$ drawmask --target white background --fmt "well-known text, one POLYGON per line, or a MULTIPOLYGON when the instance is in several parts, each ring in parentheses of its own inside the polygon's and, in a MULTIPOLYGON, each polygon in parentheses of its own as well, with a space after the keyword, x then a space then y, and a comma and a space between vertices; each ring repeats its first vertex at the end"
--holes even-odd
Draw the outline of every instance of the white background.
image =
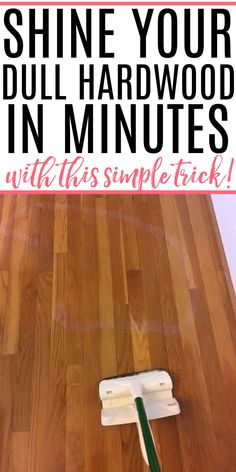
MULTIPOLYGON (((214 155, 209 146, 209 136, 214 130, 208 119, 208 108, 215 103, 225 103, 228 111, 228 122, 224 124, 229 137, 229 143, 221 169, 222 175, 227 174, 231 160, 235 155, 235 99, 223 102, 219 100, 219 87, 218 74, 220 64, 230 64, 235 66, 236 58, 236 7, 227 8, 231 13, 232 24, 230 29, 232 58, 223 58, 223 41, 219 41, 219 56, 216 60, 211 58, 210 32, 211 28, 211 7, 204 7, 205 17, 205 47, 203 56, 198 59, 187 58, 184 49, 183 7, 175 7, 178 17, 178 51, 173 59, 163 59, 158 52, 157 41, 157 20, 159 11, 166 7, 155 7, 147 38, 147 59, 139 59, 139 36, 132 13, 132 7, 116 7, 114 15, 108 15, 107 28, 114 29, 114 36, 109 38, 108 51, 115 51, 115 59, 100 59, 98 52, 98 7, 92 7, 93 43, 93 59, 87 59, 81 46, 78 59, 70 59, 70 7, 64 7, 65 47, 65 57, 57 60, 55 47, 56 35, 56 7, 50 7, 50 55, 48 59, 42 58, 41 38, 36 39, 38 47, 37 59, 28 59, 28 7, 19 7, 23 14, 23 26, 18 28, 24 40, 24 53, 19 59, 11 59, 6 57, 3 46, 4 39, 10 36, 3 24, 3 14, 0 18, 0 64, 9 63, 18 67, 18 88, 20 93, 21 84, 20 73, 22 63, 38 63, 38 82, 40 86, 40 64, 48 64, 48 92, 54 94, 54 67, 56 62, 62 65, 62 90, 67 96, 67 103, 73 103, 75 113, 78 118, 78 130, 82 117, 81 110, 88 99, 83 104, 78 99, 78 63, 95 64, 95 98, 99 85, 101 67, 104 62, 109 64, 113 80, 114 94, 116 90, 116 63, 126 63, 134 66, 142 63, 150 65, 159 64, 161 69, 166 63, 172 66, 179 63, 179 73, 187 62, 193 64, 200 70, 204 64, 209 63, 215 65, 216 75, 216 97, 204 103, 204 110, 196 113, 197 121, 203 125, 203 131, 196 132, 196 145, 204 148, 204 154, 189 154, 187 137, 188 117, 187 108, 181 111, 180 144, 180 154, 172 154, 172 116, 170 111, 165 111, 164 126, 164 145, 162 151, 157 156, 149 154, 144 150, 142 136, 143 130, 142 103, 164 103, 164 109, 168 103, 173 103, 167 95, 163 102, 159 102, 154 91, 149 100, 137 104, 137 153, 132 155, 124 138, 122 155, 115 154, 114 145, 114 103, 119 103, 106 98, 99 102, 95 99, 95 139, 93 155, 83 152, 85 163, 89 168, 96 166, 101 170, 97 190, 104 191, 103 169, 107 166, 118 167, 130 173, 135 168, 145 167, 150 170, 157 157, 161 156, 163 160, 162 170, 170 173, 174 170, 170 164, 177 162, 181 157, 185 160, 190 161, 200 170, 209 172, 214 155), (108 133, 109 137, 108 154, 101 154, 100 145, 100 103, 109 103, 108 133)), ((7 101, 1 104, 0 110, 2 170, 0 177, 0 190, 12 190, 5 182, 6 172, 15 169, 24 169, 25 164, 33 162, 39 157, 42 161, 52 154, 60 163, 65 157, 76 158, 76 151, 72 149, 71 156, 64 156, 64 101, 41 101, 40 94, 32 101, 23 101, 19 93, 14 102, 16 106, 16 153, 9 156, 7 145, 7 101), (21 131, 21 105, 24 102, 28 104, 35 117, 37 103, 44 103, 44 153, 38 156, 35 145, 31 139, 28 156, 22 154, 21 131)), ((173 178, 166 184, 158 187, 157 191, 169 191, 173 190, 192 191, 236 190, 236 173, 235 164, 230 184, 226 179, 218 190, 213 184, 190 184, 186 187, 175 189, 173 178)), ((198 79, 198 94, 194 101, 184 101, 181 92, 181 74, 178 83, 178 93, 174 102, 183 103, 186 108, 189 103, 203 103, 200 91, 200 83, 198 79)), ((191 7, 192 17, 192 33, 193 45, 197 38, 196 21, 197 7, 191 7)), ((108 188, 113 191, 134 190, 130 183, 121 185, 115 183, 108 188)), ((123 100, 121 106, 128 118, 130 103, 135 101, 123 100)), ((37 7, 37 27, 42 25, 41 7, 37 7)), ((153 190, 149 181, 141 187, 144 192, 153 190)), ((153 107, 153 140, 155 144, 155 107, 153 107)), ((147 7, 137 7, 144 20, 147 7)), ((91 190, 91 187, 84 183, 76 190, 91 190)), ((22 183, 21 190, 33 190, 29 184, 22 183)), ((60 190, 56 178, 50 190, 60 190)), ((83 24, 85 7, 78 7, 83 24)), ((166 25, 166 38, 170 32, 168 19, 166 25)), ((5 8, 1 6, 1 11, 4 12, 5 8)), ((0 91, 2 86, 0 81, 0 91)))

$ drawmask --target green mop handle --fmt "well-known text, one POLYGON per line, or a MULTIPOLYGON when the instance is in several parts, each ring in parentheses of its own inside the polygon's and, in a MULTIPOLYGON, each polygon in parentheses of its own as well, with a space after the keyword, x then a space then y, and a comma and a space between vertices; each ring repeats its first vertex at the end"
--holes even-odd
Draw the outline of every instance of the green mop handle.
POLYGON ((148 461, 149 463, 149 467, 151 472, 161 472, 160 466, 159 465, 155 447, 149 424, 144 406, 143 400, 140 396, 134 399, 137 411, 144 442, 147 454, 148 461))

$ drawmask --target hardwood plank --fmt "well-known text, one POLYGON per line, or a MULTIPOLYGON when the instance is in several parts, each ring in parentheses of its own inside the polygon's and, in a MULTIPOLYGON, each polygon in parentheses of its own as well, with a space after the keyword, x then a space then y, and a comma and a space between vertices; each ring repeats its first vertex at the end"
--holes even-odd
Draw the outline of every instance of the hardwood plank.
POLYGON ((53 268, 53 255, 54 233, 54 228, 55 206, 55 195, 42 195, 38 203, 41 210, 41 218, 40 239, 39 262, 39 268, 41 272, 52 272, 53 268))
MULTIPOLYGON (((117 366, 117 374, 121 376, 125 374, 132 373, 135 371, 132 345, 133 345, 131 321, 129 313, 130 312, 130 308, 128 304, 124 305, 120 304, 115 307, 115 321, 114 319, 115 327, 116 350, 117 366)), ((119 470, 132 470, 143 471, 143 462, 139 448, 139 443, 137 430, 136 426, 132 424, 133 425, 122 425, 120 428, 122 443, 122 447, 123 467, 119 470), (134 449, 136 450, 136 454, 133 453, 134 449)))
POLYGON ((29 444, 27 462, 27 472, 46 472, 47 468, 47 458, 46 453, 47 449, 48 433, 49 399, 50 367, 50 330, 48 320, 51 320, 52 304, 52 273, 48 273, 44 272, 39 274, 38 281, 38 292, 36 314, 34 351, 34 361, 32 375, 31 408, 31 419, 29 431, 29 444))
POLYGON ((35 206, 31 206, 29 200, 29 206, 27 212, 27 242, 22 263, 22 292, 20 312, 19 340, 17 353, 12 356, 11 363, 11 380, 14 408, 12 420, 12 430, 21 432, 29 430, 31 410, 31 398, 32 376, 34 356, 35 330, 35 317, 37 301, 38 278, 39 258, 40 215, 40 209, 37 205, 37 200, 34 198, 35 206))
MULTIPOLYGON (((167 248, 169 257, 171 274, 177 310, 177 323, 182 342, 182 358, 184 362, 183 366, 182 375, 178 382, 176 396, 180 388, 180 399, 185 402, 187 409, 183 411, 183 421, 177 421, 180 433, 180 445, 190 452, 188 455, 181 455, 184 459, 184 470, 194 470, 198 463, 200 469, 206 466, 208 470, 215 470, 218 455, 214 428, 212 424, 212 419, 209 413, 211 410, 210 399, 207 390, 206 380, 200 367, 202 362, 199 343, 192 306, 190 288, 187 283, 188 278, 184 269, 182 252, 180 244, 177 247, 179 225, 182 223, 173 215, 177 215, 177 209, 175 205, 175 201, 171 198, 167 199, 161 198, 163 220, 166 234, 169 236, 167 240, 167 248), (209 451, 208 445, 202 442, 202 430, 208 429, 208 434, 211 439, 211 450, 209 451), (191 382, 194 377, 195 383, 191 382)), ((181 210, 184 203, 181 198, 179 203, 181 210)))
POLYGON ((97 271, 97 253, 96 234, 95 229, 96 225, 95 218, 95 199, 93 195, 82 199, 83 223, 82 236, 83 252, 81 256, 83 265, 83 282, 84 302, 83 306, 84 328, 84 397, 86 400, 84 407, 84 412, 85 448, 84 452, 85 470, 96 470, 99 472, 103 472, 102 433, 102 428, 100 424, 100 403, 98 400, 98 383, 101 378, 100 351, 99 301, 97 271))
POLYGON ((129 195, 122 199, 122 221, 123 235, 125 254, 125 264, 126 270, 138 270, 140 267, 139 257, 137 244, 136 229, 136 221, 133 208, 133 201, 132 196, 129 195))
POLYGON ((55 208, 54 231, 54 254, 63 254, 67 253, 67 198, 69 198, 65 195, 55 194, 55 208))
POLYGON ((141 371, 150 370, 151 365, 147 332, 146 320, 144 302, 143 283, 142 279, 142 275, 140 271, 131 271, 127 273, 128 291, 128 296, 130 311, 131 326, 132 344, 135 371, 141 371))
POLYGON ((80 472, 84 471, 84 456, 83 452, 84 446, 84 404, 85 400, 83 394, 83 368, 78 365, 67 365, 67 372, 66 395, 66 466, 65 468, 66 472, 80 472))
POLYGON ((10 368, 10 360, 9 356, 0 356, 0 378, 5 380, 1 382, 0 409, 0 472, 8 471, 9 465, 10 450, 11 434, 11 421, 12 411, 14 407, 12 403, 11 387, 10 368))
POLYGON ((49 392, 48 425, 47 464, 46 471, 51 472, 56 470, 59 472, 64 472, 65 468, 65 449, 66 427, 66 339, 67 317, 67 267, 65 254, 55 254, 54 258, 53 275, 52 308, 51 334, 50 345, 50 364, 49 379, 50 377, 49 392))
POLYGON ((5 320, 5 316, 7 305, 7 300, 8 280, 8 271, 0 271, 0 351, 2 354, 2 339, 4 327, 5 320))
POLYGON ((4 271, 4 270, 8 270, 10 261, 9 260, 10 258, 12 241, 14 221, 16 201, 16 195, 6 195, 1 197, 2 207, 0 227, 0 269, 4 271))
POLYGON ((125 263, 124 244, 123 237, 121 215, 121 201, 119 196, 112 196, 107 200, 108 214, 109 237, 110 251, 111 266, 112 280, 112 286, 113 300, 114 306, 121 304, 127 304, 128 302, 127 285, 125 263))
POLYGON ((83 343, 84 320, 83 317, 83 296, 84 298, 82 281, 83 275, 83 268, 82 255, 83 251, 82 240, 82 220, 81 199, 76 196, 69 196, 68 201, 68 213, 67 222, 68 228, 67 232, 68 242, 68 253, 67 257, 68 275, 68 289, 67 312, 67 333, 66 331, 67 340, 66 346, 67 352, 67 361, 69 365, 82 365, 84 356, 83 343))
POLYGON ((8 302, 5 317, 5 319, 2 340, 2 352, 5 354, 15 354, 18 348, 20 321, 20 312, 22 296, 22 265, 27 237, 27 196, 17 196, 16 208, 13 231, 14 237, 14 242, 11 247, 9 267, 8 290, 8 296, 7 294, 8 302))
POLYGON ((114 322, 114 309, 112 291, 112 282, 110 258, 109 238, 108 234, 107 215, 106 201, 104 197, 96 200, 95 207, 95 214, 97 245, 97 255, 98 253, 97 264, 98 290, 98 307, 99 317, 100 339, 100 354, 101 376, 106 377, 113 376, 117 374, 116 358, 115 351, 114 322))
MULTIPOLYGON (((135 207, 136 215, 143 224, 142 231, 138 231, 138 244, 143 277, 144 297, 146 309, 146 319, 148 319, 147 329, 149 346, 151 367, 168 370, 171 369, 174 383, 178 382, 181 369, 181 365, 179 353, 181 349, 180 343, 176 342, 173 338, 173 328, 176 329, 175 306, 173 299, 171 287, 168 281, 170 277, 168 269, 168 256, 166 252, 165 241, 165 236, 162 221, 160 217, 161 213, 157 205, 160 200, 155 199, 150 207, 141 198, 135 199, 135 207), (169 363, 168 352, 171 352, 170 359, 174 356, 175 362, 169 363), (150 250, 152 254, 154 262, 150 265, 150 250), (166 336, 167 333, 172 335, 166 336)), ((178 433, 175 418, 171 418, 164 421, 153 422, 153 428, 156 435, 156 443, 160 446, 159 456, 162 456, 163 466, 164 470, 180 470, 181 459, 180 458, 180 448, 178 438, 178 433), (167 455, 169 448, 173 453, 167 455), (166 454, 161 454, 165 450, 166 454)))
POLYGON ((9 472, 17 472, 20 470, 27 470, 27 454, 28 450, 29 436, 28 432, 13 432, 11 435, 10 451, 9 458, 9 472))
MULTIPOLYGON (((143 283, 141 271, 129 271, 127 274, 128 290, 129 312, 131 329, 133 357, 134 363, 134 372, 141 372, 151 369, 151 364, 148 339, 148 328, 146 324, 146 316, 144 302, 143 283)), ((131 459, 130 462, 132 468, 137 467, 141 470, 147 470, 146 465, 145 467, 140 453, 136 459, 136 466, 131 459)), ((155 440, 158 449, 159 463, 161 463, 161 452, 159 448, 159 437, 158 430, 156 427, 155 434, 155 440)), ((132 440, 131 431, 129 439, 132 444, 137 444, 137 430, 133 431, 133 442, 132 440)))
MULTIPOLYGON (((100 354, 101 378, 117 375, 117 365, 115 345, 114 324, 114 308, 112 286, 112 280, 110 256, 109 235, 107 206, 105 198, 96 199, 95 206, 96 214, 95 218, 96 224, 97 250, 98 257, 97 262, 98 290, 98 303, 99 317, 100 339, 100 354)), ((112 469, 117 472, 122 469, 121 438, 120 429, 110 427, 104 429, 102 446, 103 450, 103 464, 104 470, 108 472, 112 469)))
MULTIPOLYGON (((213 202, 210 197, 206 201, 207 205, 202 205, 203 210, 209 223, 206 228, 209 237, 211 242, 211 249, 215 251, 216 256, 219 261, 219 269, 218 274, 221 279, 223 285, 227 285, 230 297, 230 303, 228 304, 227 311, 231 316, 235 317, 236 309, 236 295, 235 291, 229 270, 228 264, 219 228, 217 223, 217 219, 214 210, 213 202)), ((229 296, 227 294, 224 301, 227 305, 229 296)), ((225 290, 224 288, 223 293, 224 296, 225 290)))
MULTIPOLYGON (((186 226, 186 218, 191 221, 191 216, 185 203, 178 201, 178 207, 185 229, 186 239, 188 233, 188 249, 191 256, 192 264, 194 265, 196 278, 197 281, 195 295, 192 306, 195 322, 196 329, 200 345, 201 361, 202 367, 205 377, 209 396, 213 422, 217 439, 220 437, 221 439, 218 443, 218 449, 222 466, 229 470, 233 470, 232 462, 236 463, 234 456, 235 452, 230 444, 232 435, 228 439, 228 441, 223 441, 222 438, 227 436, 230 430, 233 436, 233 426, 229 412, 229 406, 225 402, 225 387, 220 378, 220 362, 209 309, 207 301, 206 292, 197 254, 198 249, 194 243, 194 236, 197 232, 195 223, 195 231, 192 230, 191 223, 186 226), (209 351, 211 354, 209 357, 209 351), (217 396, 215 393, 217 390, 217 396)), ((214 265, 212 262, 211 275, 213 278, 214 269, 214 265)), ((188 204, 194 203, 188 199, 188 204)), ((197 205, 197 199, 195 199, 195 205, 197 205)), ((207 266, 210 262, 206 260, 207 266)))

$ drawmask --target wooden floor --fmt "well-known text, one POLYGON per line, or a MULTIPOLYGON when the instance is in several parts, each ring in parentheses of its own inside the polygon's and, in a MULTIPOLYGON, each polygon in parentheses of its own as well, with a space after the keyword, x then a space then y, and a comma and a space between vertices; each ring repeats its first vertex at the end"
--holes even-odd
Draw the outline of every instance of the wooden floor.
POLYGON ((174 392, 182 410, 181 416, 152 422, 163 472, 236 472, 236 322, 217 238, 217 233, 207 197, 203 196, 42 196, 0 196, 0 311, 1 317, 0 396, 0 472, 143 472, 147 470, 141 458, 135 425, 101 428, 98 382, 104 377, 153 368, 164 368, 170 372, 174 382, 174 392))

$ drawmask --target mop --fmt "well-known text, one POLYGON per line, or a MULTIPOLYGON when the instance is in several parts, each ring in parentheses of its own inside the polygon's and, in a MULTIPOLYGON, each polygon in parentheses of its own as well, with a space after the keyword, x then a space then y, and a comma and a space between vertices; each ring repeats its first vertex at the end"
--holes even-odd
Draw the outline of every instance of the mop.
POLYGON ((149 467, 151 472, 161 472, 153 436, 149 423, 149 420, 166 417, 179 414, 180 410, 178 402, 173 398, 172 391, 173 385, 170 376, 166 371, 160 370, 154 370, 135 374, 101 380, 99 384, 99 395, 102 403, 101 422, 103 426, 118 425, 136 423, 137 425, 142 454, 145 461, 149 467))

